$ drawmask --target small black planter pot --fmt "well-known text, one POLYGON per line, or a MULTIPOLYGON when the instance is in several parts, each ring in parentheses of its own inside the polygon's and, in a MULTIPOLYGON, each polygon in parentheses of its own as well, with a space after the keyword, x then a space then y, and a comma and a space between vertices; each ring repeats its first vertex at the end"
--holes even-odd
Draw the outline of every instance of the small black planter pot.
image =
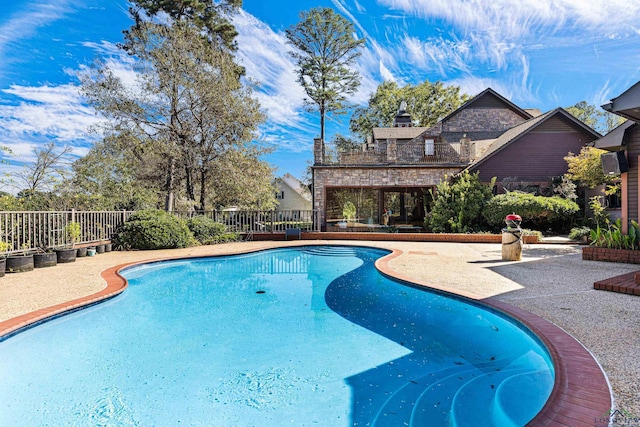
POLYGON ((57 255, 54 251, 50 253, 40 253, 34 254, 34 267, 37 268, 51 267, 57 265, 57 255))
POLYGON ((0 277, 2 277, 5 275, 6 263, 6 258, 2 257, 1 259, 0 257, 0 277))
POLYGON ((77 248, 76 256, 79 258, 82 257, 86 257, 87 255, 87 248, 85 247, 81 247, 83 248, 77 248))
POLYGON ((97 254, 101 254, 105 252, 105 245, 103 244, 99 245, 96 245, 96 252, 97 254))
POLYGON ((30 271, 34 270, 34 259, 33 254, 28 254, 30 255, 10 256, 6 258, 6 273, 14 273, 30 271))
POLYGON ((66 263, 75 262, 76 258, 76 249, 74 248, 72 249, 56 249, 57 259, 57 263, 66 263))
POLYGON ((105 252, 111 252, 112 250, 112 244, 110 243, 108 243, 104 245, 105 247, 105 252))

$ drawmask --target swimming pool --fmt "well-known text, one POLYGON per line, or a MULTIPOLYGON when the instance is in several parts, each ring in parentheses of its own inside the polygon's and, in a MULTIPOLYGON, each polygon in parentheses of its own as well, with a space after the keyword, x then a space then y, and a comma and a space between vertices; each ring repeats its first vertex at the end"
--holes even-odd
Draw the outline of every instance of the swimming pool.
POLYGON ((154 263, 125 270, 130 286, 124 294, 106 303, 40 325, 0 343, 0 425, 8 425, 310 425, 498 425, 522 425, 538 412, 550 394, 554 373, 548 354, 535 337, 514 321, 478 306, 392 281, 376 271, 372 263, 389 251, 366 248, 310 246, 235 256, 154 263))

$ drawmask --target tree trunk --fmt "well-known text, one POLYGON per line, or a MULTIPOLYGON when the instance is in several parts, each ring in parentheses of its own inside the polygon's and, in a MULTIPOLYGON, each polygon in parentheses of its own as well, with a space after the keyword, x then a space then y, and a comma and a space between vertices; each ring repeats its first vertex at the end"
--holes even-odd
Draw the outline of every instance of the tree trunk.
POLYGON ((206 204, 206 190, 207 186, 206 185, 207 171, 203 169, 200 174, 200 205, 199 210, 203 211, 204 212, 206 204))
POLYGON ((322 151, 322 153, 325 153, 325 116, 326 112, 324 106, 320 106, 320 136, 322 151))
POLYGON ((187 196, 189 200, 195 202, 196 198, 195 197, 195 192, 193 178, 193 170, 191 166, 185 161, 184 167, 185 171, 185 180, 186 190, 187 196))
POLYGON ((174 193, 175 171, 175 159, 172 155, 168 160, 168 169, 166 183, 166 187, 165 210, 172 213, 174 204, 174 193))

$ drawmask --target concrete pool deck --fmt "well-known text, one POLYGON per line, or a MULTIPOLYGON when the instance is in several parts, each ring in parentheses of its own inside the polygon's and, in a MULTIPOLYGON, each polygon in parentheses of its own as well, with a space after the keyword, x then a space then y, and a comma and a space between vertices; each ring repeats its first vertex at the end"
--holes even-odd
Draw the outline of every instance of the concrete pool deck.
MULTIPOLYGON (((89 258, 80 258, 74 263, 17 274, 8 274, 0 280, 0 336, 24 322, 32 312, 44 314, 47 307, 72 308, 69 302, 105 290, 107 284, 100 273, 110 268, 111 279, 116 278, 113 266, 153 259, 224 254, 301 244, 349 244, 388 248, 398 251, 398 255, 385 260, 381 266, 385 272, 440 289, 482 300, 500 308, 516 307, 511 312, 524 316, 532 313, 549 321, 579 340, 596 358, 608 376, 613 389, 616 407, 625 417, 640 416, 639 388, 640 361, 637 356, 640 346, 640 297, 593 290, 593 282, 640 269, 637 265, 607 263, 581 260, 581 247, 574 245, 537 244, 525 246, 522 262, 502 262, 500 244, 482 244, 407 242, 355 242, 314 240, 290 242, 247 242, 173 250, 152 251, 112 252, 89 258)), ((589 400, 599 397, 586 392, 579 403, 566 398, 555 411, 561 415, 555 419, 547 419, 550 425, 606 425, 608 421, 606 411, 596 405, 589 411, 589 400), (582 411, 580 423, 570 414, 582 411), (557 421, 566 416, 566 422, 557 421)), ((587 372, 581 382, 588 385, 590 379, 587 372)), ((573 350, 560 347, 570 357, 573 350)))

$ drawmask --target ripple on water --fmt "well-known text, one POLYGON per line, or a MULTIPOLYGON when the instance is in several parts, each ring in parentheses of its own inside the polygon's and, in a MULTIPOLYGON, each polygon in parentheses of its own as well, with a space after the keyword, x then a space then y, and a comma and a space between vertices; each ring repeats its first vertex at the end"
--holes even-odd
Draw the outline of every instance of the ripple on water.
POLYGON ((101 397, 92 404, 90 408, 82 407, 76 407, 75 414, 79 417, 81 421, 85 421, 89 424, 97 427, 118 425, 119 426, 137 426, 142 425, 136 419, 131 409, 126 403, 121 391, 117 388, 106 388, 102 390, 101 397))
POLYGON ((232 378, 222 382, 219 386, 208 389, 209 394, 214 402, 225 404, 238 404, 259 410, 275 410, 285 405, 293 405, 300 400, 301 390, 317 392, 322 392, 326 391, 320 384, 329 378, 329 373, 322 373, 312 378, 296 375, 293 369, 269 367, 262 371, 244 372, 237 372, 232 378))

